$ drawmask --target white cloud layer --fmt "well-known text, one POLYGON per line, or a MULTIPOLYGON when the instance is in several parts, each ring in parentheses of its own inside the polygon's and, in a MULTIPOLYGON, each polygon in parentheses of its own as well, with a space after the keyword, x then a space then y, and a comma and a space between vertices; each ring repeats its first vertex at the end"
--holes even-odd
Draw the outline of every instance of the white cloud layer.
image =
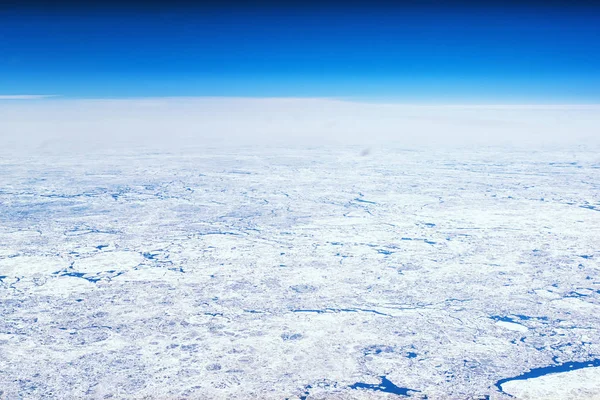
POLYGON ((149 98, 114 100, 76 100, 58 99, 50 101, 0 103, 0 147, 10 151, 83 151, 136 148, 183 150, 190 148, 232 145, 335 145, 346 144, 366 146, 499 146, 536 147, 581 145, 586 146, 600 146, 600 105, 500 105, 456 106, 377 104, 323 99, 265 98, 149 98))
POLYGON ((27 94, 23 95, 0 95, 0 100, 33 100, 49 98, 58 96, 56 95, 48 95, 30 94, 27 94))

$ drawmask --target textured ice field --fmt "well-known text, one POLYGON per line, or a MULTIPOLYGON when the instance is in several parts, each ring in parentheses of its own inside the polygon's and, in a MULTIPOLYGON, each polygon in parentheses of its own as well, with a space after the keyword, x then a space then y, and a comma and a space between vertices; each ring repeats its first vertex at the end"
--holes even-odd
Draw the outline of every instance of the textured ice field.
POLYGON ((361 157, 361 148, 323 148, 241 148, 237 150, 208 149, 174 153, 113 153, 72 156, 1 156, 0 161, 0 398, 115 399, 376 399, 412 397, 434 399, 541 399, 600 399, 600 154, 586 149, 541 152, 498 149, 452 151, 375 149, 361 157))

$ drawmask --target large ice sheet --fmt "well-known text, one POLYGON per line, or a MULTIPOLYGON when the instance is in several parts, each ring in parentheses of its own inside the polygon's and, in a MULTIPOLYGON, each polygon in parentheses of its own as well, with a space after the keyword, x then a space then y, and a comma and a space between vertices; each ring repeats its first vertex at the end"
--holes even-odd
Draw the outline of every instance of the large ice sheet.
MULTIPOLYGON (((523 151, 498 147, 447 151, 374 148, 367 155, 358 147, 249 147, 237 149, 197 148, 179 152, 90 153, 60 157, 54 153, 25 156, 4 153, 0 159, 0 398, 49 398, 348 399, 406 397, 440 399, 532 397, 542 389, 566 390, 555 375, 539 375, 540 368, 577 363, 596 363, 600 355, 600 156, 590 149, 523 151), (523 379, 529 371, 538 377, 523 379)), ((568 395, 600 398, 598 387, 588 384, 597 367, 568 372, 568 395)))

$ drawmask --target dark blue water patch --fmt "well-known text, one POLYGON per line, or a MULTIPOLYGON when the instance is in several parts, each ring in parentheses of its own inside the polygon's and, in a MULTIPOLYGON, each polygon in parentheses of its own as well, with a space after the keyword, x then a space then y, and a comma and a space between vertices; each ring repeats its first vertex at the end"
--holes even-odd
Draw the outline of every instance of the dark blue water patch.
POLYGON ((504 316, 491 316, 490 318, 496 321, 500 321, 514 323, 514 319, 510 317, 504 316))
POLYGON ((199 236, 216 235, 228 235, 241 236, 241 234, 236 232, 220 231, 213 231, 209 232, 204 232, 198 233, 199 236))
POLYGON ((104 234, 119 234, 119 232, 115 230, 105 230, 93 229, 79 228, 75 228, 70 230, 65 231, 64 235, 67 236, 77 236, 95 233, 104 234))
POLYGON ((390 255, 394 253, 394 252, 388 250, 382 249, 377 249, 377 251, 379 254, 390 255))
POLYGON ((363 203, 372 204, 376 205, 377 204, 376 202, 364 200, 359 198, 355 198, 354 201, 360 202, 363 203))
MULTIPOLYGON (((551 374, 571 371, 591 367, 600 367, 600 358, 581 362, 570 362, 532 369, 529 371, 515 377, 505 378, 500 380, 495 383, 496 388, 501 392, 507 394, 502 389, 503 384, 511 381, 532 379, 551 374)), ((556 356, 552 360, 556 362, 556 356)))
POLYGON ((377 355, 383 353, 394 353, 394 349, 392 346, 384 345, 372 345, 363 349, 363 354, 366 355, 377 355))
POLYGON ((458 302, 460 303, 465 302, 469 302, 473 300, 469 298, 465 299, 451 298, 449 298, 444 301, 446 302, 458 302))
POLYGON ((1 282, 6 278, 8 277, 6 276, 0 276, 0 282, 1 282))
POLYGON ((554 166, 573 166, 579 164, 576 162, 552 162, 548 164, 554 166))
POLYGON ((158 253, 155 253, 143 252, 142 255, 145 258, 150 260, 154 260, 158 255, 158 253))
POLYGON ((104 325, 94 325, 94 324, 86 327, 83 329, 107 329, 112 330, 113 328, 112 326, 104 325))
POLYGON ((64 273, 61 275, 59 276, 69 276, 81 278, 85 275, 85 273, 73 272, 66 272, 68 273, 64 273))
MULTIPOLYGON (((124 274, 125 272, 126 271, 122 271, 115 273, 115 271, 114 270, 108 271, 106 272, 115 275, 107 276, 107 279, 110 281, 115 278, 119 276, 124 274)), ((98 280, 101 278, 97 278, 98 280)))
POLYGON ((99 245, 95 247, 99 250, 103 250, 101 249, 109 247, 108 245, 99 245))
POLYGON ((496 321, 500 321, 512 323, 516 323, 518 324, 520 322, 514 322, 518 320, 522 321, 533 320, 547 321, 548 319, 549 318, 544 316, 540 317, 534 317, 518 314, 510 316, 500 316, 496 315, 494 316, 490 316, 490 318, 496 321))
POLYGON ((281 336, 282 340, 287 341, 293 341, 297 340, 302 339, 303 335, 299 333, 289 334, 291 333, 283 333, 281 336))
POLYGON ((342 308, 338 309, 334 308, 326 308, 325 311, 334 312, 353 312, 351 313, 362 312, 373 313, 378 315, 387 316, 391 316, 389 315, 375 310, 367 309, 359 309, 361 308, 353 309, 348 309, 342 308))
POLYGON ((351 390, 352 389, 358 389, 379 391, 398 395, 407 396, 409 395, 409 392, 419 392, 418 390, 410 389, 397 386, 387 379, 386 376, 380 376, 381 380, 381 384, 369 384, 358 382, 354 384, 349 386, 351 390))
POLYGON ((389 267, 388 265, 388 267, 396 270, 398 274, 403 275, 404 275, 403 271, 401 270, 401 266, 390 265, 389 267))
POLYGON ((588 259, 590 259, 594 256, 590 255, 580 255, 581 258, 588 259))
POLYGON ((433 245, 437 243, 435 242, 427 239, 417 238, 402 237, 401 240, 404 241, 422 241, 425 243, 433 245))
POLYGON ((576 298, 587 297, 588 295, 580 293, 575 291, 572 291, 563 296, 563 297, 567 298, 568 297, 572 297, 576 298))
POLYGON ((535 319, 537 320, 548 321, 548 317, 544 316, 539 316, 533 317, 519 314, 515 314, 513 315, 521 320, 526 320, 535 319))
POLYGON ((434 227, 437 225, 433 223, 424 223, 425 226, 430 227, 434 227))
POLYGON ((358 310, 352 309, 341 309, 329 308, 324 309, 327 311, 334 312, 349 312, 354 313, 358 312, 358 310))
POLYGON ((593 210, 598 211, 600 211, 600 208, 599 210, 596 206, 588 205, 580 205, 582 206, 578 206, 581 208, 593 210))
POLYGON ((203 314, 215 317, 219 316, 223 316, 223 313, 214 313, 206 312, 203 314))
POLYGON ((67 272, 60 275, 61 276, 68 276, 85 279, 86 280, 90 282, 95 283, 101 279, 102 278, 94 277, 87 277, 85 273, 75 272, 67 272))
POLYGON ((408 352, 407 354, 407 358, 415 358, 417 357, 417 353, 413 352, 408 352))
POLYGON ((93 197, 98 195, 90 194, 76 194, 72 195, 62 194, 41 194, 38 196, 46 198, 58 198, 69 199, 81 197, 93 197))
MULTIPOLYGON (((367 309, 357 309, 355 310, 359 311, 376 314, 376 315, 387 316, 391 316, 391 315, 380 312, 375 310, 367 309)), ((341 311, 346 311, 344 310, 343 310, 341 311)))
POLYGON ((325 379, 315 382, 311 385, 310 384, 303 387, 303 394, 299 396, 301 400, 302 399, 307 399, 310 393, 310 390, 316 387, 323 389, 333 389, 338 388, 338 383, 327 379, 325 379))
POLYGON ((310 385, 306 385, 308 386, 305 386, 303 394, 299 396, 300 400, 306 400, 307 398, 310 393, 310 389, 312 389, 312 386, 310 385))

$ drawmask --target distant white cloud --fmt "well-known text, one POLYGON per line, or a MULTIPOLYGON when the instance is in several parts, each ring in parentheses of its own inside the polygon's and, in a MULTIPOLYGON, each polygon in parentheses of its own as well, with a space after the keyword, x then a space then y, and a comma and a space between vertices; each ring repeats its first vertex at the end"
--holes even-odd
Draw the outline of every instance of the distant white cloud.
POLYGON ((0 95, 0 100, 32 100, 49 98, 53 97, 57 97, 57 95, 51 95, 31 94, 27 94, 23 95, 0 95))
POLYGON ((412 147, 515 146, 536 148, 550 146, 600 146, 600 105, 421 105, 365 103, 327 99, 287 98, 167 98, 78 100, 60 98, 50 101, 0 102, 0 149, 11 151, 88 151, 114 149, 184 150, 197 147, 252 145, 342 145, 412 147))

